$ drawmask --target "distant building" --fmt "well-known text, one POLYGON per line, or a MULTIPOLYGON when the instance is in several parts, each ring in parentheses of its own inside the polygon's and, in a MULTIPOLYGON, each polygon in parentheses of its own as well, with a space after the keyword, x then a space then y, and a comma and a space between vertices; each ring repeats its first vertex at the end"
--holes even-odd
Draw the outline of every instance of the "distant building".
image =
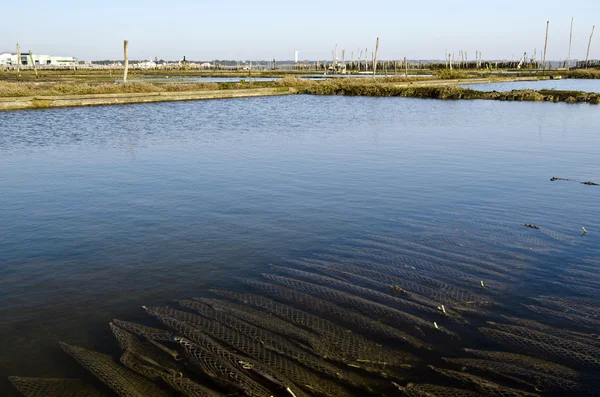
POLYGON ((135 67, 142 69, 150 69, 155 68, 157 67, 157 63, 153 61, 143 61, 136 64, 135 63, 135 67))
MULTIPOLYGON (((61 56, 39 55, 35 54, 31 55, 28 53, 21 53, 21 60, 20 64, 23 66, 32 66, 32 59, 36 66, 73 66, 77 65, 77 60, 75 57, 61 56)), ((16 53, 10 53, 0 53, 0 65, 5 67, 9 66, 13 67, 17 66, 18 61, 16 53)))

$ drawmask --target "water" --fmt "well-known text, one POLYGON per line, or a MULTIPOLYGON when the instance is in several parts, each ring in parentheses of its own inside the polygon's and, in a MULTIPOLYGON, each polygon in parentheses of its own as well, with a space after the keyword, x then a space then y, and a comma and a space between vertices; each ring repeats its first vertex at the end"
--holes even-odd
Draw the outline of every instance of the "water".
POLYGON ((526 89, 539 90, 545 89, 564 90, 574 91, 595 92, 600 92, 600 79, 565 79, 563 80, 550 80, 528 81, 505 82, 499 83, 471 84, 461 85, 461 87, 475 90, 488 92, 495 91, 501 92, 506 91, 526 89))
MULTIPOLYGON (((256 277, 285 260, 347 251, 351 259, 364 236, 386 236, 440 250, 429 254, 454 259, 447 251, 506 264, 519 263, 510 280, 493 280, 510 287, 499 297, 513 307, 503 314, 522 313, 521 297, 551 294, 567 295, 570 289, 555 285, 564 270, 576 265, 598 266, 600 235, 600 187, 583 185, 575 181, 549 181, 552 176, 600 182, 597 124, 600 108, 583 105, 481 101, 448 101, 384 98, 288 96, 280 97, 114 106, 0 113, 0 302, 0 394, 15 393, 5 380, 7 375, 65 377, 88 376, 57 347, 58 340, 115 354, 118 349, 106 324, 114 318, 146 322, 141 305, 163 305, 175 299, 199 296, 208 288, 241 289, 236 277, 256 277), (523 222, 541 225, 543 232, 522 227, 523 222), (581 238, 583 225, 589 232, 581 238)), ((565 281, 594 290, 594 284, 565 281)))

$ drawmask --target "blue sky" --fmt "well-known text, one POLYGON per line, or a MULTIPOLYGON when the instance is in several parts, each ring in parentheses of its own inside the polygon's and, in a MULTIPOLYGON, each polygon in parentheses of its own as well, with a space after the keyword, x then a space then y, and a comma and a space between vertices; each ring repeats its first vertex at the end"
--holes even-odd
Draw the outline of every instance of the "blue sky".
POLYGON ((481 50, 485 58, 505 59, 520 58, 523 53, 542 52, 546 21, 550 20, 548 59, 558 60, 567 56, 571 16, 575 17, 572 59, 584 59, 592 26, 596 24, 599 30, 592 43, 591 57, 600 58, 600 0, 544 1, 443 1, 437 0, 404 2, 383 0, 375 2, 349 0, 345 2, 306 0, 292 4, 284 1, 197 1, 185 0, 169 1, 75 1, 71 0, 41 1, 24 0, 3 3, 2 7, 3 21, 0 27, 0 51, 13 51, 18 41, 23 50, 60 55, 73 55, 82 60, 122 59, 122 40, 130 40, 130 59, 167 58, 175 61, 185 55, 189 59, 293 59, 294 50, 299 50, 301 59, 330 59, 336 41, 348 59, 357 48, 374 50, 376 36, 381 37, 380 59, 443 59, 446 49, 456 53, 463 48, 472 59, 476 50, 481 50))

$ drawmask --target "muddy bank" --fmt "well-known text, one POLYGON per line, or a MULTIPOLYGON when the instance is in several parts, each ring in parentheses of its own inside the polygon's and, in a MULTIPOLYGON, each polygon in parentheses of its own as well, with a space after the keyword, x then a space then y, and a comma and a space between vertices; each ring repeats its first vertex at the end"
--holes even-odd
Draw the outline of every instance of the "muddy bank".
POLYGON ((173 101, 200 100, 266 96, 287 95, 297 92, 294 88, 280 87, 275 88, 241 89, 202 91, 174 92, 136 93, 112 94, 78 95, 44 96, 9 98, 0 98, 0 110, 11 110, 40 109, 62 107, 85 106, 142 103, 173 101))

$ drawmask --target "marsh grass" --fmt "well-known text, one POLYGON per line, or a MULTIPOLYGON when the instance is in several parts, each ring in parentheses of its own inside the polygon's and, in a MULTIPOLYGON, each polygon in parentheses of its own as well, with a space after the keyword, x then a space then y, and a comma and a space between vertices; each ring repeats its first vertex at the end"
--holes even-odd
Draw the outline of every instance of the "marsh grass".
POLYGON ((453 85, 397 85, 374 82, 340 81, 324 82, 326 84, 309 84, 302 87, 297 87, 299 93, 318 95, 374 96, 379 97, 402 97, 421 98, 453 100, 464 99, 478 99, 512 101, 535 101, 580 103, 585 102, 593 104, 600 104, 600 94, 575 91, 537 90, 515 90, 507 92, 490 92, 478 91, 453 85))
POLYGON ((600 68, 593 68, 589 69, 581 69, 570 71, 568 76, 571 78, 586 79, 600 79, 600 68))

